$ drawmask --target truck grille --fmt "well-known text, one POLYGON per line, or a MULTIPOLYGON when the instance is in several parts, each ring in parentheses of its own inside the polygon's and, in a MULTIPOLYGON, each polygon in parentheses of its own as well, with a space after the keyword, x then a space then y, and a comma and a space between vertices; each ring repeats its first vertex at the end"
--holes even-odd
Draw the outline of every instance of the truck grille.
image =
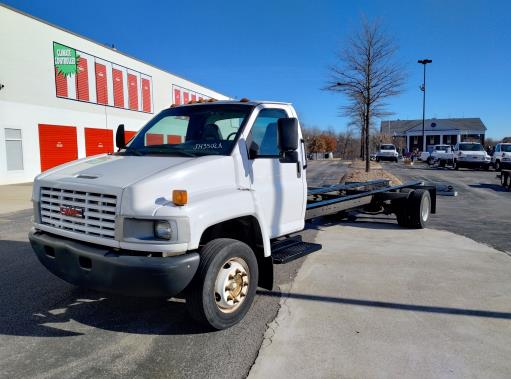
POLYGON ((63 189, 46 187, 42 187, 40 206, 42 224, 69 231, 92 236, 114 239, 115 233, 115 220, 117 197, 114 195, 63 189))

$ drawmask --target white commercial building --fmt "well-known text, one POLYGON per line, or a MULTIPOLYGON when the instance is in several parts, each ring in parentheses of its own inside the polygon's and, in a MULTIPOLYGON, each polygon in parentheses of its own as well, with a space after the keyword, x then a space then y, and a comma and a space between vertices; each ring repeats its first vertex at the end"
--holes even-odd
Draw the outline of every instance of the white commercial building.
MULTIPOLYGON (((108 47, 0 4, 0 184, 18 183, 31 181, 40 172, 68 161, 87 156, 114 151, 114 132, 118 124, 125 124, 127 140, 159 111, 173 104, 208 98, 228 99, 222 94, 162 70, 108 47)), ((156 143, 161 136, 154 135, 156 143)))

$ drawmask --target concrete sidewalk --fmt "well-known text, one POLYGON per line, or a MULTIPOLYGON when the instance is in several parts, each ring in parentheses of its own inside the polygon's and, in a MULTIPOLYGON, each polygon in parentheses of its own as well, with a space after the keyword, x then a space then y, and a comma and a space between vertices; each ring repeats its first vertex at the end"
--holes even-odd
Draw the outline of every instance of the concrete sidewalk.
POLYGON ((24 184, 6 185, 0 185, 0 215, 19 211, 32 208, 31 196, 32 192, 32 183, 22 183, 24 184))
MULTIPOLYGON (((250 373, 250 378, 421 378, 458 377, 510 378, 511 371, 511 257, 474 241, 448 232, 433 230, 405 230, 390 225, 352 224, 348 226, 325 227, 319 234, 317 240, 324 245, 324 250, 307 257, 287 295, 283 298, 278 316, 269 327, 258 357, 250 373)), ((263 296, 279 296, 270 292, 262 292, 263 296)))

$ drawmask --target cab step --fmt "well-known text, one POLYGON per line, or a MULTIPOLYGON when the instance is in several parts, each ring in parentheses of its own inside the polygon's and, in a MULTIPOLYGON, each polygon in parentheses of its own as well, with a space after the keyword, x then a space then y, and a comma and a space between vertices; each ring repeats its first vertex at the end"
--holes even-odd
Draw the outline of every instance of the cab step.
POLYGON ((322 245, 314 243, 303 242, 301 236, 294 236, 296 237, 289 238, 282 240, 278 240, 272 243, 272 255, 273 263, 278 264, 284 264, 319 250, 322 248, 322 245))

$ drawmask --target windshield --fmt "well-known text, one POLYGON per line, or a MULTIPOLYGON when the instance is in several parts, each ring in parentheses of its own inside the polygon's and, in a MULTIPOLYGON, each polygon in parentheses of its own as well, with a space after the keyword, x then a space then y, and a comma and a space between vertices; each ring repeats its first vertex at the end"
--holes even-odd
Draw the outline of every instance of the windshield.
POLYGON ((172 108, 164 110, 147 123, 120 154, 127 155, 146 155, 150 154, 191 156, 214 155, 229 155, 243 124, 254 107, 246 104, 205 104, 172 108))
POLYGON ((484 151, 484 149, 482 145, 477 143, 464 143, 459 145, 459 150, 462 151, 484 151))
POLYGON ((507 145, 501 145, 501 151, 504 152, 511 152, 511 144, 507 145))
POLYGON ((383 150, 395 150, 395 146, 393 145, 381 145, 380 149, 383 150))
POLYGON ((447 145, 439 145, 435 147, 435 150, 440 151, 445 151, 451 146, 447 145))

